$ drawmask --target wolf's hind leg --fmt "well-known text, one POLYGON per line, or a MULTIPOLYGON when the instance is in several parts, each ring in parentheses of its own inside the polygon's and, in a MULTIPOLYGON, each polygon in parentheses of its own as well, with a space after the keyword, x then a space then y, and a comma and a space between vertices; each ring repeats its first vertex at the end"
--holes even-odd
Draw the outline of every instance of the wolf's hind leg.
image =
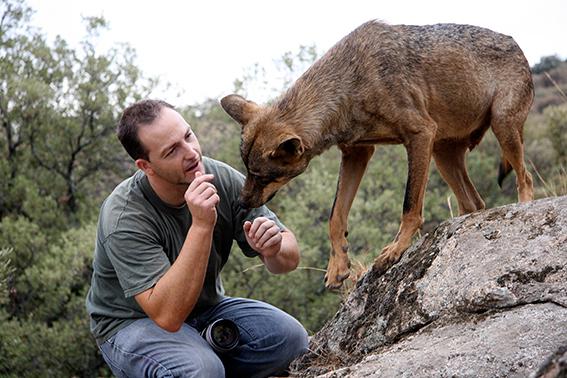
POLYGON ((434 144, 433 155, 439 172, 444 180, 449 186, 457 198, 460 215, 469 213, 486 208, 485 204, 468 175, 466 167, 466 154, 468 147, 466 143, 452 140, 450 141, 441 141, 434 144))
POLYGON ((503 158, 510 163, 516 174, 516 181, 518 193, 518 198, 520 202, 525 202, 533 200, 533 182, 531 174, 526 170, 524 162, 523 126, 528 114, 531 103, 526 100, 517 104, 513 107, 510 105, 515 103, 507 97, 513 97, 511 93, 510 96, 494 100, 492 108, 491 127, 497 139, 502 150, 503 158))

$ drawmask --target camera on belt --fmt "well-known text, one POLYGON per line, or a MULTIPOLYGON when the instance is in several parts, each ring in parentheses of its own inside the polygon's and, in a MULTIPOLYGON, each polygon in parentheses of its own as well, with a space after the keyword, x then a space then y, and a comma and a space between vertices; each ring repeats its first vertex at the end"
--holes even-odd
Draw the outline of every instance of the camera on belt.
POLYGON ((217 319, 202 330, 201 335, 217 353, 227 353, 234 349, 239 345, 240 335, 237 325, 233 321, 226 319, 217 319))

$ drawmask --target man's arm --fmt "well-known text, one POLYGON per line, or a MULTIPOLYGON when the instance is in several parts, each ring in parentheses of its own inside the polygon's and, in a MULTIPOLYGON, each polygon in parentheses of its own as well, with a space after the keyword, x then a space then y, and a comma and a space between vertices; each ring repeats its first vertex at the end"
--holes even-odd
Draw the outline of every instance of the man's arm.
POLYGON ((300 259, 299 248, 297 241, 293 233, 288 230, 281 231, 275 222, 264 217, 258 217, 252 222, 248 221, 244 223, 244 229, 247 241, 252 248, 260 254, 260 257, 267 269, 272 273, 277 274, 290 272, 297 268, 300 259))
POLYGON ((219 198, 214 187, 210 182, 214 176, 211 175, 198 175, 190 185, 185 195, 185 199, 192 215, 193 221, 178 257, 167 272, 159 279, 155 286, 135 296, 136 300, 148 316, 162 328, 171 332, 179 330, 181 326, 194 307, 198 299, 204 283, 212 242, 213 232, 217 217, 216 208, 219 198))

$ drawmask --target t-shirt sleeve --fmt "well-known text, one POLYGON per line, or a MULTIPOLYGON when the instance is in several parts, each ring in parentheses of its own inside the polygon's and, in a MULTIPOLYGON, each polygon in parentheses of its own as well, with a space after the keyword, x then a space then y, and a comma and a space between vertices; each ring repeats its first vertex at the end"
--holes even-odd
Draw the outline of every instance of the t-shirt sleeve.
POLYGON ((154 286, 170 267, 170 263, 161 246, 153 241, 145 234, 130 231, 128 232, 116 232, 110 235, 105 241, 105 245, 108 256, 116 272, 118 279, 126 297, 132 297, 154 286))
POLYGON ((252 209, 241 209, 237 218, 237 226, 235 230, 235 239, 244 254, 249 257, 255 257, 259 255, 257 252, 252 249, 246 240, 245 234, 243 228, 244 222, 248 220, 251 221, 258 217, 265 217, 272 220, 277 224, 281 231, 285 230, 285 227, 273 212, 266 206, 263 206, 258 208, 252 209))
POLYGON ((234 169, 232 177, 232 186, 233 207, 235 223, 234 228, 235 233, 234 237, 243 253, 249 257, 255 257, 259 255, 256 251, 253 250, 247 242, 243 228, 244 222, 247 221, 252 221, 256 218, 261 217, 265 217, 275 222, 282 231, 286 229, 284 225, 272 211, 268 207, 264 205, 258 208, 248 209, 242 208, 239 204, 238 198, 244 183, 244 176, 234 169))

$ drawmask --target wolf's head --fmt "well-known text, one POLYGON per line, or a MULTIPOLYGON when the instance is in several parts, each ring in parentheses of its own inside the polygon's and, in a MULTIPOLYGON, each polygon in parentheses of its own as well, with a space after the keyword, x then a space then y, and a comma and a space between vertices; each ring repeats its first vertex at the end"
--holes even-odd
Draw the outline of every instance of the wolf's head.
POLYGON ((247 169, 247 177, 240 198, 242 206, 249 208, 258 207, 270 200, 281 187, 305 170, 309 161, 305 153, 305 147, 302 140, 282 118, 277 109, 270 107, 262 107, 237 95, 229 95, 221 99, 221 105, 226 112, 242 126, 241 139, 241 156, 247 169))

